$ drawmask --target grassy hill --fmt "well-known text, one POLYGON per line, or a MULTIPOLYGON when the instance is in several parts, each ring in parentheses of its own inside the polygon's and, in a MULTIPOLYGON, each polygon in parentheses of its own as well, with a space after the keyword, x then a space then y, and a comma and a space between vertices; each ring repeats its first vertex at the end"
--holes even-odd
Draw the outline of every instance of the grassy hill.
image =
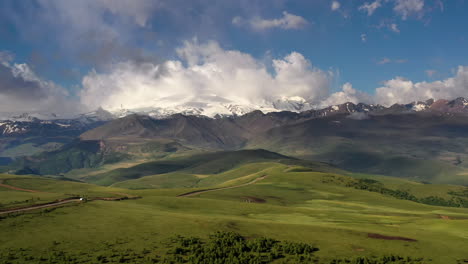
POLYGON ((10 208, 22 207, 46 203, 69 198, 72 197, 87 197, 91 199, 97 197, 103 197, 122 196, 116 192, 122 192, 122 189, 103 187, 79 182, 59 180, 37 176, 0 174, 0 211, 10 208), (11 186, 23 189, 25 190, 17 190, 3 186, 4 185, 11 186))
MULTIPOLYGON (((122 192, 143 197, 142 199, 113 202, 107 201, 95 201, 67 206, 53 210, 42 210, 0 218, 0 257, 10 263, 22 263, 55 260, 59 263, 152 263, 188 259, 191 253, 190 244, 199 245, 194 236, 209 244, 210 236, 216 231, 234 232, 251 244, 263 237, 285 242, 304 243, 318 249, 306 255, 318 263, 339 263, 338 258, 353 261, 358 257, 379 258, 384 255, 395 255, 423 260, 414 262, 390 261, 382 263, 460 263, 468 258, 466 250, 468 217, 468 208, 428 205, 427 197, 438 197, 446 201, 457 199, 468 199, 466 187, 450 185, 431 185, 390 177, 356 174, 349 175, 328 171, 323 166, 321 171, 298 165, 281 163, 275 160, 239 164, 220 172, 218 167, 201 166, 220 154, 205 157, 199 156, 197 166, 189 167, 184 174, 199 178, 196 188, 185 188, 185 182, 169 172, 164 180, 150 176, 116 184, 116 186, 153 184, 157 187, 167 184, 164 189, 124 190, 120 188, 103 187, 87 184, 25 176, 3 175, 9 185, 43 191, 47 193, 61 195, 65 193, 95 193, 99 195, 122 192), (206 189, 211 191, 185 197, 176 197, 181 194, 206 189), (178 234, 190 240, 181 240, 178 234), (410 200, 413 195, 418 200, 410 200)), ((11 199, 24 199, 24 192, 0 189, 0 194, 6 191, 11 199)), ((301 263, 299 255, 288 257, 271 263, 301 263)), ((45 193, 26 193, 33 198, 37 195, 46 200, 45 193)), ((264 151, 264 157, 278 157, 264 151)), ((237 152, 233 157, 240 158, 237 152)))
MULTIPOLYGON (((119 182, 138 179, 145 176, 166 174, 172 172, 176 172, 179 174, 174 174, 156 177, 170 177, 171 175, 175 177, 185 177, 186 174, 218 174, 232 169, 244 164, 260 162, 278 161, 284 163, 306 163, 317 169, 321 166, 328 167, 324 164, 302 161, 265 150, 257 149, 259 150, 248 150, 217 152, 213 152, 163 159, 144 163, 128 168, 121 168, 83 178, 84 181, 102 185, 110 185, 119 182)), ((197 176, 192 177, 194 180, 197 176)))
MULTIPOLYGON (((134 139, 130 140, 126 139, 117 138, 108 141, 92 140, 76 140, 61 147, 57 150, 46 152, 31 156, 19 158, 9 166, 10 170, 16 171, 16 174, 58 175, 67 173, 73 170, 86 169, 98 169, 109 164, 133 162, 140 161, 140 162, 162 158, 168 156, 179 155, 179 153, 190 153, 192 150, 173 141, 167 140, 154 140, 134 139)), ((195 152, 200 152, 196 149, 195 152)))
POLYGON ((85 168, 96 167, 103 164, 120 160, 126 157, 128 155, 116 153, 106 153, 101 150, 99 141, 75 141, 64 146, 58 150, 49 152, 44 152, 40 154, 33 156, 21 158, 11 165, 12 168, 18 168, 17 174, 34 174, 45 175, 49 174, 54 175, 69 171, 76 168, 85 168))
POLYGON ((463 134, 467 127, 465 118, 447 117, 424 115, 408 114, 399 115, 371 116, 363 120, 355 120, 340 115, 309 120, 288 125, 276 127, 256 136, 248 142, 247 147, 252 148, 262 148, 287 155, 309 160, 321 161, 333 164, 343 169, 358 172, 395 176, 420 181, 439 183, 468 185, 466 174, 468 170, 467 164, 468 157, 465 152, 465 147, 468 143, 463 134))

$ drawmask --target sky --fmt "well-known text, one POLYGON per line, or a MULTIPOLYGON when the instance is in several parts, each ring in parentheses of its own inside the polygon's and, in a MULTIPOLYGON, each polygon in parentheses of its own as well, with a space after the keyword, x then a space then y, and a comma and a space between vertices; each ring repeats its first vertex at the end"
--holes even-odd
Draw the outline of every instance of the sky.
POLYGON ((71 113, 91 111, 99 107, 107 109, 175 106, 191 102, 220 102, 249 105, 268 105, 278 100, 304 100, 316 108, 350 101, 389 105, 429 99, 451 99, 468 95, 468 15, 468 3, 464 0, 266 0, 98 0, 65 1, 61 0, 2 0, 0 4, 0 112, 46 112, 71 113))

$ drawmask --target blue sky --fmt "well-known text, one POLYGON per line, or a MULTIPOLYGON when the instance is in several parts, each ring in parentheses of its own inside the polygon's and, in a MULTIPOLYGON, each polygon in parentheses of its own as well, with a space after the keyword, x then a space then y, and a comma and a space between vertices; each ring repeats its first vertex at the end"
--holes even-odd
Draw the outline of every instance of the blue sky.
MULTIPOLYGON (((16 73, 13 77, 29 83, 36 82, 32 89, 40 89, 47 101, 32 108, 37 109, 58 101, 71 100, 90 108, 98 106, 97 100, 85 99, 97 96, 103 102, 115 101, 115 105, 121 105, 127 88, 112 88, 124 83, 144 87, 140 94, 164 98, 175 95, 163 91, 161 95, 148 91, 154 81, 142 65, 164 65, 168 61, 180 61, 186 71, 195 69, 186 58, 182 58, 180 50, 192 45, 191 56, 203 56, 195 65, 206 67, 211 63, 222 69, 247 67, 251 71, 254 64, 260 64, 272 75, 246 85, 254 90, 256 86, 274 85, 292 91, 317 105, 340 102, 344 100, 366 100, 382 104, 401 103, 405 100, 422 100, 431 97, 462 96, 468 89, 465 85, 465 69, 460 67, 468 64, 468 28, 467 3, 462 0, 445 1, 439 0, 341 0, 333 1, 323 0, 219 1, 197 0, 190 1, 174 0, 96 0, 70 1, 50 0, 0 1, 0 50, 4 63, 3 72, 18 72, 16 65, 25 65, 34 76, 16 73), (293 69, 296 62, 305 67, 293 72, 289 68, 283 76, 292 76, 305 81, 285 84, 277 75, 273 60, 285 60, 293 51, 301 55, 295 62, 288 61, 293 69), (228 65, 222 59, 230 60, 227 51, 235 51, 251 57, 255 62, 246 66, 247 58, 238 60, 239 65, 228 65), (348 83, 352 86, 351 95, 341 89, 348 83), (121 76, 130 76, 127 72, 140 77, 123 81, 121 76), (207 48, 206 43, 215 43, 219 49, 207 48), (215 50, 219 56, 208 55, 215 50), (102 96, 116 93, 111 98, 102 96), (328 83, 322 82, 322 77, 327 79, 328 83)), ((0 100, 11 98, 20 102, 33 102, 39 99, 23 98, 0 82, 0 100)), ((215 84, 200 81, 200 85, 189 91, 209 90, 224 95, 219 88, 205 88, 215 84)), ((275 91, 278 96, 296 96, 292 93, 275 91)), ((1 111, 15 111, 15 106, 5 106, 1 111)), ((240 94, 229 95, 225 98, 240 98, 240 94)), ((173 89, 158 87, 159 83, 154 83, 154 89, 173 89)), ((264 101, 268 97, 253 93, 264 101)), ((231 80, 229 76, 224 76, 224 80, 231 80)), ((262 91, 262 95, 270 92, 262 91)))

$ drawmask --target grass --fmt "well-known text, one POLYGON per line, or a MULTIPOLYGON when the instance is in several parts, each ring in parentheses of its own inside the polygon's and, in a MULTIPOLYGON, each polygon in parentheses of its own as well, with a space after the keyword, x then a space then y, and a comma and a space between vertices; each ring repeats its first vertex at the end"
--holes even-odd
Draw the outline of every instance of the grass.
POLYGON ((385 184, 386 187, 394 189, 398 189, 407 191, 419 198, 426 197, 432 195, 438 196, 444 198, 452 198, 447 192, 454 191, 460 191, 468 189, 462 186, 456 185, 437 184, 421 183, 394 177, 375 175, 354 173, 350 173, 349 176, 360 179, 375 179, 385 184))
POLYGON ((111 185, 115 187, 134 189, 146 189, 169 188, 174 188, 181 187, 185 188, 208 187, 222 187, 228 185, 235 185, 245 183, 256 177, 264 170, 279 164, 266 162, 264 163, 260 163, 246 164, 218 174, 193 174, 186 171, 154 175, 146 176, 138 179, 125 181, 111 185))
MULTIPOLYGON (((327 162, 349 171, 372 174, 378 174, 410 179, 416 181, 425 181, 434 183, 468 185, 467 164, 468 157, 465 153, 466 138, 460 137, 449 137, 423 136, 413 137, 410 131, 392 128, 393 131, 384 130, 368 131, 362 126, 359 131, 366 131, 364 135, 356 132, 355 128, 351 128, 349 136, 340 129, 324 124, 325 120, 316 120, 317 124, 306 129, 300 125, 291 127, 283 131, 284 128, 273 129, 266 138, 261 137, 250 142, 246 147, 255 148, 262 148, 291 156, 327 162), (319 132, 323 127, 328 127, 326 131, 319 132)), ((341 120, 342 124, 353 121, 341 120)), ((365 125, 361 122, 361 126, 365 125)))
POLYGON ((9 189, 10 188, 0 187, 0 210, 3 209, 29 206, 35 204, 41 204, 76 196, 92 198, 95 197, 111 197, 122 196, 115 193, 120 193, 125 190, 114 188, 103 187, 84 183, 57 180, 45 178, 37 176, 32 176, 4 175, 0 174, 0 180, 3 184, 29 190, 34 190, 35 192, 22 191, 9 189))
MULTIPOLYGON (((336 257, 349 257, 391 254, 404 256, 423 257, 430 263, 451 263, 468 258, 465 248, 468 240, 468 209, 431 206, 393 198, 376 193, 350 188, 336 183, 350 181, 351 177, 321 172, 314 172, 284 164, 255 163, 245 165, 223 173, 210 175, 186 174, 199 180, 197 187, 233 185, 244 182, 249 178, 265 174, 267 178, 254 184, 243 187, 205 193, 192 197, 176 197, 179 193, 188 192, 193 188, 180 188, 129 190, 123 192, 142 196, 142 199, 115 202, 97 201, 64 207, 53 210, 32 212, 0 220, 0 252, 27 252, 21 254, 39 256, 64 252, 81 260, 90 259, 96 260, 100 255, 110 255, 114 252, 144 252, 148 256, 157 256, 164 258, 170 248, 170 242, 173 235, 196 236, 205 239, 215 231, 234 231, 249 239, 264 236, 280 240, 287 240, 312 244, 320 249, 315 255, 324 263, 336 257), (414 242, 368 238, 368 232, 389 236, 398 236, 418 240, 414 242), (246 197, 261 198, 265 203, 247 203, 246 197), (332 175, 336 181, 327 181, 332 175)), ((123 190, 113 188, 34 177, 5 175, 1 177, 14 186, 44 191, 59 196, 69 192, 103 195, 123 190)), ((428 185, 410 182, 396 178, 375 177, 388 187, 410 186, 418 195, 439 194, 452 190, 461 190, 459 186, 428 185)), ((5 191, 7 196, 22 199, 36 194, 43 199, 57 199, 53 196, 47 198, 45 193, 26 193, 1 189, 0 194, 5 191)), ((174 187, 184 187, 178 181, 184 177, 165 173, 169 185, 171 175, 178 179, 170 183, 174 187)), ((156 180, 152 176, 139 179, 156 180)), ((367 177, 370 175, 352 175, 356 177, 367 177)))
MULTIPOLYGON (((276 162, 280 161, 285 163, 304 162, 275 153, 264 150, 242 150, 240 151, 216 152, 177 157, 168 159, 162 159, 154 161, 142 163, 132 167, 116 169, 82 178, 84 180, 91 183, 107 186, 120 182, 132 180, 157 174, 155 181, 160 181, 164 182, 166 178, 171 176, 159 176, 162 174, 177 172, 177 176, 185 177, 185 174, 217 174, 225 172, 245 164, 271 161, 276 162)), ((312 166, 322 166, 317 163, 308 162, 312 166)), ((196 180, 193 177, 187 180, 196 180)))

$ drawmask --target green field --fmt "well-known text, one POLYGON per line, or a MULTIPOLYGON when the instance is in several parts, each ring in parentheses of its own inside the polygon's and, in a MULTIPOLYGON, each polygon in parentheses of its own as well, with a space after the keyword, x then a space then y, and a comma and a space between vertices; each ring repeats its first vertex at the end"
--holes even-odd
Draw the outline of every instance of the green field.
MULTIPOLYGON (((60 263, 161 263, 190 258, 177 250, 176 236, 199 237, 205 242, 216 231, 234 232, 251 241, 261 237, 266 237, 281 241, 303 242, 319 249, 310 254, 312 263, 331 263, 338 258, 375 257, 394 255, 424 260, 413 262, 368 262, 375 263, 460 263, 468 259, 468 208, 435 206, 407 200, 390 195, 362 189, 360 183, 370 181, 373 185, 388 189, 405 191, 419 198, 435 196, 448 200, 457 198, 466 199, 467 188, 462 186, 423 184, 390 177, 354 174, 348 176, 301 166, 276 162, 260 162, 256 163, 242 163, 215 173, 211 168, 220 168, 206 165, 204 174, 195 169, 145 176, 135 179, 114 183, 112 187, 103 187, 90 184, 25 176, 2 175, 5 184, 21 188, 42 191, 33 193, 0 188, 0 200, 3 207, 26 206, 28 202, 16 203, 30 199, 40 202, 57 200, 72 195, 95 197, 122 195, 139 195, 142 199, 117 201, 93 201, 69 205, 54 209, 45 209, 3 216, 0 222, 0 254, 3 263, 47 263, 52 259, 60 263), (176 197, 189 191, 243 185, 242 187, 212 191, 186 197, 176 197), (253 181, 263 176, 261 180, 253 181)), ((286 256, 273 263, 302 263, 299 258, 286 256)))

